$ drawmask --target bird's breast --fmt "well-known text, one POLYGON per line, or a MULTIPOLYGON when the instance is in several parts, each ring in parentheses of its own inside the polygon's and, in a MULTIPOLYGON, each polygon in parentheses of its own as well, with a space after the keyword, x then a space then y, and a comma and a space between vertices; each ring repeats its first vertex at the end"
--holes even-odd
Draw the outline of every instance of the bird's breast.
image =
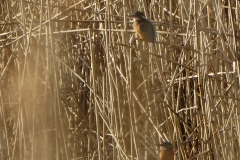
POLYGON ((142 38, 144 37, 142 36, 144 32, 143 31, 142 29, 141 31, 141 23, 137 21, 135 21, 134 24, 134 28, 137 34, 142 38))
POLYGON ((159 156, 160 160, 174 160, 174 151, 172 149, 168 149, 166 150, 161 150, 159 156))

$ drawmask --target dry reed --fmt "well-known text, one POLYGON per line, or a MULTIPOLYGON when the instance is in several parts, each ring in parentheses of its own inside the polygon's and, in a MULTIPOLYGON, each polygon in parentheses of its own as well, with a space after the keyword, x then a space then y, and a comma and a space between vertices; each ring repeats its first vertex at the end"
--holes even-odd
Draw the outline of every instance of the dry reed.
POLYGON ((123 159, 154 160, 158 158, 159 142, 168 141, 173 143, 176 159, 183 160, 199 159, 204 160, 236 160, 240 157, 239 137, 240 133, 239 62, 239 5, 239 1, 223 0, 129 0, 110 1, 96 0, 57 0, 1 0, 0 5, 0 49, 1 53, 0 66, 0 159, 7 160, 22 159, 47 160, 59 159, 68 160, 86 159, 113 160, 123 159), (128 43, 131 37, 136 36, 132 28, 132 22, 126 17, 137 10, 144 11, 148 19, 152 20, 156 27, 158 35, 155 49, 141 40, 137 40, 132 44, 128 43))

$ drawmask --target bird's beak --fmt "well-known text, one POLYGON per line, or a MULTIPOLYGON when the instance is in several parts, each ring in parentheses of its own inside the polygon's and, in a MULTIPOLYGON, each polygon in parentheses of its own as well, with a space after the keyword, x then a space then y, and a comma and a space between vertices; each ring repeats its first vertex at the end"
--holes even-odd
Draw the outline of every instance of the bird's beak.
POLYGON ((136 18, 136 16, 134 15, 130 15, 127 17, 132 18, 136 18))

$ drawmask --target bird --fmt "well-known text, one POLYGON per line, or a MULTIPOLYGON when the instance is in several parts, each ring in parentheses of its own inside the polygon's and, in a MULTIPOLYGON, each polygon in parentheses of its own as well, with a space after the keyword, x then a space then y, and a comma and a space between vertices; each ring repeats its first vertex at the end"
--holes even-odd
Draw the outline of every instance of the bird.
POLYGON ((174 153, 172 144, 169 142, 163 142, 163 143, 158 146, 160 146, 160 150, 159 157, 160 159, 158 160, 174 160, 174 153))
POLYGON ((136 11, 134 14, 129 16, 129 17, 134 19, 134 29, 136 32, 140 37, 140 39, 145 40, 143 41, 151 42, 155 47, 156 40, 156 36, 157 36, 155 27, 154 26, 151 21, 150 21, 146 18, 145 17, 144 13, 140 11, 136 11))

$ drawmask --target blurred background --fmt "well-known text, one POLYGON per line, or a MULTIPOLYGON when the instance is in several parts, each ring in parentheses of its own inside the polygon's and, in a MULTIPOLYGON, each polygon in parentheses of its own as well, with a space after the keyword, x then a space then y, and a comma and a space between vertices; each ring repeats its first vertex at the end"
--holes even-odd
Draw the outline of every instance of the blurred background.
POLYGON ((176 160, 238 160, 240 155, 239 137, 240 133, 240 119, 239 40, 239 1, 221 0, 75 0, 1 0, 0 5, 0 159, 7 160, 134 160, 158 160, 159 144, 168 140, 173 144, 176 160), (157 41, 155 49, 149 43, 136 39, 129 43, 131 38, 138 37, 133 30, 133 21, 127 17, 138 10, 144 12, 147 18, 152 21, 156 28, 157 34, 157 41))

